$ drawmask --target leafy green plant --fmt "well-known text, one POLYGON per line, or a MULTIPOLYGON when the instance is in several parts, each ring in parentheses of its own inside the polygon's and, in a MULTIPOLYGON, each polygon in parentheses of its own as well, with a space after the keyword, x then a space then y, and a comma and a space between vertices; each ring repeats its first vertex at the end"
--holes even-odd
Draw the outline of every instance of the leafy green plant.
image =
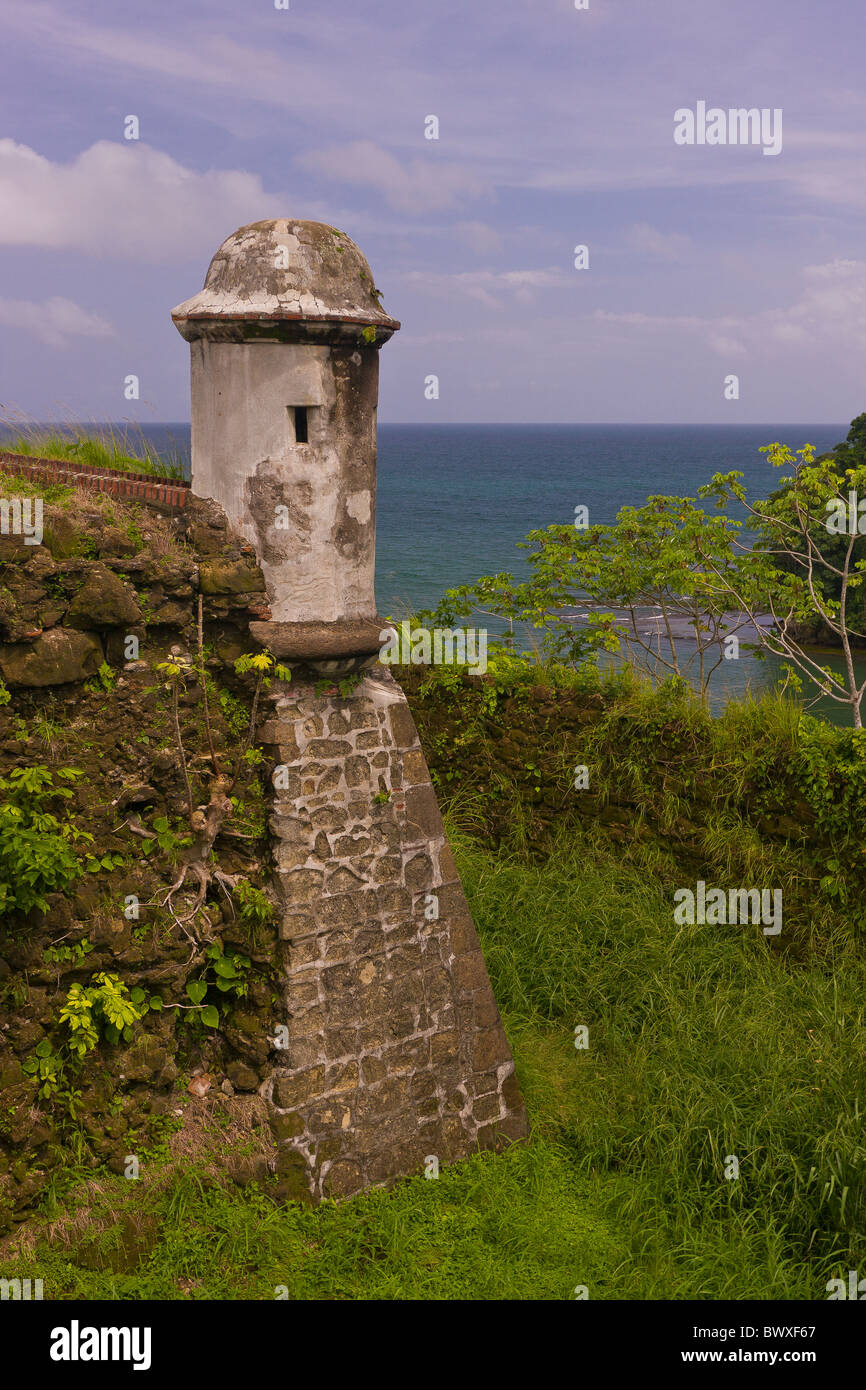
MULTIPOLYGON (((35 908, 47 910, 47 893, 68 889, 81 872, 81 864, 72 847, 77 838, 92 842, 92 836, 68 822, 62 822, 47 806, 54 799, 70 799, 73 794, 69 788, 55 783, 55 774, 43 767, 14 768, 8 777, 0 777, 0 877, 0 916, 14 911, 26 913, 35 908)), ((56 774, 56 778, 71 781, 82 775, 78 769, 62 768, 56 774)))
POLYGON ((81 1059, 96 1046, 102 1037, 111 1045, 132 1040, 132 1025, 147 1012, 143 991, 139 991, 137 999, 131 996, 127 987, 117 975, 98 972, 88 987, 75 983, 71 986, 59 1015, 60 1022, 68 1026, 70 1033, 67 1045, 74 1056, 81 1059))
MULTIPOLYGON (((225 721, 232 735, 236 737, 242 737, 248 725, 249 715, 247 709, 239 698, 228 689, 223 688, 219 690, 218 701, 225 721)), ((211 676, 207 679, 212 681, 211 676)))
POLYGON ((174 861, 179 851, 192 843, 191 837, 178 835, 171 827, 167 817, 163 816, 156 816, 150 827, 153 838, 143 840, 142 847, 143 854, 151 854, 155 844, 174 861))
POLYGON ((117 684, 117 673, 107 662, 103 661, 98 668, 97 675, 99 685, 94 681, 85 683, 85 689, 91 693, 97 693, 100 686, 105 693, 113 692, 117 684))
POLYGON ((117 852, 106 854, 100 857, 89 853, 85 854, 85 868, 88 873, 95 874, 101 871, 111 872, 115 869, 123 866, 126 862, 125 856, 117 852))
MULTIPOLYGON (((98 972, 87 987, 73 982, 59 1013, 58 1021, 70 1031, 57 1051, 49 1039, 43 1038, 22 1065, 24 1072, 38 1082, 38 1094, 43 1100, 60 1099, 73 1117, 81 1094, 65 1084, 67 1064, 77 1065, 103 1040, 112 1045, 131 1041, 133 1024, 147 1012, 144 991, 137 989, 130 992, 117 975, 98 972)), ((92 947, 86 938, 69 951, 80 950, 82 959, 92 947)), ((48 948, 45 958, 62 959, 63 949, 48 948)))
POLYGON ((248 990, 248 977, 252 962, 249 957, 232 949, 227 952, 221 942, 214 942, 205 953, 211 962, 211 968, 215 977, 214 983, 221 993, 232 993, 238 998, 246 997, 248 990))
POLYGON ((266 925, 274 920, 274 910, 272 905, 264 892, 246 879, 240 879, 237 883, 234 890, 240 904, 240 917, 243 922, 253 927, 266 925))
POLYGON ((741 553, 737 573, 720 575, 714 562, 699 551, 708 581, 718 581, 718 592, 730 607, 737 606, 756 628, 763 650, 787 660, 787 671, 808 679, 816 700, 821 694, 850 709, 854 728, 862 728, 861 706, 866 694, 866 683, 855 671, 852 646, 863 639, 864 594, 862 588, 866 563, 859 517, 849 518, 849 498, 866 493, 866 414, 853 421, 846 443, 817 459, 810 443, 794 452, 778 441, 761 449, 775 468, 791 469, 782 475, 782 484, 767 501, 748 502, 740 471, 717 474, 698 493, 713 498, 721 509, 733 499, 746 509, 757 538, 753 546, 733 542, 741 553), (845 674, 835 673, 808 649, 816 630, 824 630, 843 651, 845 674), (774 624, 761 626, 757 618, 769 610, 774 624))
POLYGON ((186 1023, 190 1025, 200 1022, 209 1028, 217 1028, 220 1022, 220 1007, 206 996, 215 988, 220 995, 231 994, 237 999, 245 997, 248 991, 248 979, 252 964, 249 957, 233 949, 226 950, 220 941, 211 944, 205 952, 208 964, 204 977, 190 981, 186 984, 186 994, 194 1007, 187 1010, 186 1023))
POLYGON ((32 1054, 22 1064, 23 1071, 38 1082, 38 1094, 43 1099, 49 1099, 58 1091, 63 1075, 64 1062, 62 1057, 53 1050, 50 1042, 47 1038, 40 1041, 32 1054))
POLYGON ((69 965, 74 968, 80 966, 85 960, 87 955, 95 949, 93 944, 86 935, 81 940, 67 945, 43 948, 42 956, 45 964, 58 966, 69 965))

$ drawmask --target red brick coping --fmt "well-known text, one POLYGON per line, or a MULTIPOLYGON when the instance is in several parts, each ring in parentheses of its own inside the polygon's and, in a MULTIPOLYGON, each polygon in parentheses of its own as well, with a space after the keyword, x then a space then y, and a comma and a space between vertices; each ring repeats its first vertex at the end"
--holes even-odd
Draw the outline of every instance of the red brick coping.
POLYGON ((0 471, 24 477, 35 481, 94 489, 120 497, 138 500, 160 508, 180 508, 185 506, 190 490, 190 483, 178 480, 167 481, 154 475, 118 470, 108 470, 99 465, 71 460, 51 459, 11 453, 0 450, 0 471))

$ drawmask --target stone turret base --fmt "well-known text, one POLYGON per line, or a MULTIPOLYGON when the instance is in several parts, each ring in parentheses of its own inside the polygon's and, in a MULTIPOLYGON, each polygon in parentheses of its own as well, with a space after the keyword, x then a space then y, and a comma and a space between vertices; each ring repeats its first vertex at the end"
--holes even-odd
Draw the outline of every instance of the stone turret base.
POLYGON ((401 689, 385 669, 377 666, 345 699, 275 682, 269 694, 274 710, 261 739, 276 768, 273 818, 277 875, 283 899, 280 929, 283 955, 281 1051, 268 1091, 271 1122, 278 1148, 277 1173, 313 1198, 347 1196, 403 1175, 416 1174, 484 1148, 498 1148, 527 1134, 527 1122, 511 1056, 408 704, 401 689))

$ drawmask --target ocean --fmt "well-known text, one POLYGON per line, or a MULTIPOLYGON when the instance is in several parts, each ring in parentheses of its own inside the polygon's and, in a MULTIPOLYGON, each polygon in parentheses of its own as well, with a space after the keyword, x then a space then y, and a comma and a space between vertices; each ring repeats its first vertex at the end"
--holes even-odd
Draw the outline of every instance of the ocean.
MULTIPOLYGON (((527 571, 524 555, 516 546, 529 530, 555 523, 572 524, 576 505, 588 506, 590 522, 612 522, 621 506, 642 504, 651 492, 693 496, 715 471, 741 470, 750 496, 767 496, 779 476, 758 449, 777 440, 795 450, 810 442, 822 453, 847 436, 848 424, 682 425, 430 425, 384 423, 379 426, 377 541, 377 597, 380 614, 399 618, 416 609, 435 606, 445 589, 504 569, 522 577, 527 571)), ((776 663, 741 655, 740 661, 726 661, 714 678, 715 704, 750 687, 756 691, 775 679, 776 663)), ((177 456, 189 467, 189 424, 170 423, 131 427, 130 444, 139 436, 164 457, 177 456)), ((834 718, 833 702, 827 702, 825 713, 834 718)))

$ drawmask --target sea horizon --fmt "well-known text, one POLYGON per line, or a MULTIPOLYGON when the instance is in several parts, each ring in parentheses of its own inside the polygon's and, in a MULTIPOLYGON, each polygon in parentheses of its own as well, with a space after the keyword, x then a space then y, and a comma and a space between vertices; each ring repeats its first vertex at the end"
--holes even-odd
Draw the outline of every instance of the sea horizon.
MULTIPOLYGON (((376 594, 379 613, 393 620, 438 605, 446 590, 504 570, 525 578, 529 571, 520 543, 530 530, 573 522, 576 505, 587 505, 590 523, 611 523, 622 506, 641 506, 653 492, 692 496, 715 472, 741 470, 749 496, 764 497, 777 485, 778 475, 759 448, 778 440, 795 449, 809 443, 823 453, 845 438, 850 424, 783 423, 673 424, 502 424, 384 421, 378 427, 376 594)), ((154 450, 161 458, 178 460, 189 477, 190 423, 171 421, 149 424, 125 422, 66 422, 63 429, 95 432, 104 429, 154 450)), ((714 678, 713 704, 770 686, 778 675, 779 663, 772 658, 760 662, 745 653, 738 662, 725 662, 714 678)), ((839 717, 832 702, 822 702, 822 711, 830 720, 839 717)), ((32 431, 49 428, 53 422, 30 423, 32 431)), ((733 505, 730 514, 745 520, 745 510, 733 505)), ((491 635, 503 626, 488 619, 491 635)), ((0 439, 11 431, 0 427, 0 439)))

